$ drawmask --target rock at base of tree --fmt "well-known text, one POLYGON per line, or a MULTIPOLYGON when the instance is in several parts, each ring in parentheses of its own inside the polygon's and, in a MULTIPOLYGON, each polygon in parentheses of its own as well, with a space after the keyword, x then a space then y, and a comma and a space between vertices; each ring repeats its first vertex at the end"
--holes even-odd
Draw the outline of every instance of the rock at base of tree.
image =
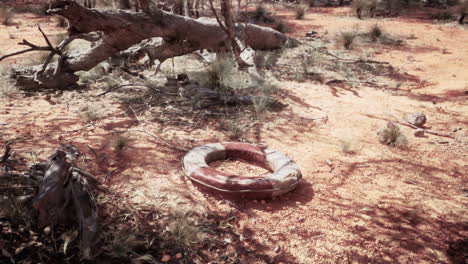
POLYGON ((426 117, 424 113, 417 112, 407 116, 406 121, 407 121, 411 124, 415 126, 419 127, 423 126, 426 122, 426 117))

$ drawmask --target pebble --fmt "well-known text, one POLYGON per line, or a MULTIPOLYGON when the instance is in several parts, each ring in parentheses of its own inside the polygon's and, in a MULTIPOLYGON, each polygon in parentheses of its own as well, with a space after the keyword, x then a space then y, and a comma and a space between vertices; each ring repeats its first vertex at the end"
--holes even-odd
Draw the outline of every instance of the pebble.
POLYGON ((418 137, 423 137, 425 132, 425 130, 423 129, 416 129, 416 131, 414 133, 415 136, 418 137))
POLYGON ((423 126, 426 122, 427 119, 425 114, 420 112, 417 112, 407 116, 406 119, 408 122, 418 127, 419 127, 423 126))
POLYGON ((171 257, 171 256, 166 254, 162 256, 161 261, 162 262, 166 263, 166 262, 170 261, 171 257))
POLYGON ((51 231, 50 226, 46 226, 48 227, 45 227, 43 231, 44 233, 44 234, 48 235, 50 232, 51 231))
POLYGON ((181 259, 183 255, 181 254, 183 253, 177 253, 175 256, 176 259, 181 259))

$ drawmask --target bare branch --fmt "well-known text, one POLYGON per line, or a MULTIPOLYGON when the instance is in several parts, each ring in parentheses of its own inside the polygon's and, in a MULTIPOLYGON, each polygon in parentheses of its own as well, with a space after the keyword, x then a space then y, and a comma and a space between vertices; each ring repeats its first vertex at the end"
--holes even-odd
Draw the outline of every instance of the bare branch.
POLYGON ((228 30, 222 22, 217 14, 217 13, 214 7, 212 0, 209 0, 210 5, 212 12, 214 15, 219 25, 226 33, 227 34, 229 34, 228 30))
POLYGON ((0 57, 0 61, 1 61, 9 57, 10 57, 22 54, 33 51, 37 51, 37 49, 31 48, 29 49, 28 49, 16 52, 10 54, 4 55, 0 57))
POLYGON ((56 53, 58 54, 62 54, 57 50, 55 49, 46 35, 41 28, 39 24, 38 27, 39 30, 43 36, 48 46, 51 51, 56 53))

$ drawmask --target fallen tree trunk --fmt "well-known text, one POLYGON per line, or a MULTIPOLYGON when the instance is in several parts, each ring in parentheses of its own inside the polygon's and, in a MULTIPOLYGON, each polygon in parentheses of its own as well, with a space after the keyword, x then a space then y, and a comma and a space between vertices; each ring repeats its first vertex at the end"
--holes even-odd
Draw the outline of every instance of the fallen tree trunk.
MULTIPOLYGON (((70 0, 54 0, 48 13, 63 16, 69 20, 68 39, 64 40, 57 48, 37 47, 50 50, 61 58, 55 63, 49 63, 49 58, 44 64, 17 70, 17 85, 25 89, 33 89, 37 87, 63 89, 76 84, 78 77, 75 73, 79 71, 87 71, 118 52, 123 51, 146 39, 157 37, 161 37, 160 47, 162 51, 160 56, 154 56, 161 61, 170 57, 182 55, 198 50, 204 49, 217 50, 224 49, 230 42, 229 37, 219 24, 214 20, 204 18, 194 19, 166 12, 162 10, 153 8, 144 12, 135 12, 127 10, 100 10, 84 8, 74 1, 70 0), (85 39, 94 43, 90 49, 83 51, 73 51, 66 53, 61 51, 74 39, 85 39)), ((255 50, 271 50, 283 48, 288 39, 286 35, 272 29, 251 24, 234 24, 234 32, 236 37, 255 50)), ((2 60, 10 54, 0 58, 2 60)))

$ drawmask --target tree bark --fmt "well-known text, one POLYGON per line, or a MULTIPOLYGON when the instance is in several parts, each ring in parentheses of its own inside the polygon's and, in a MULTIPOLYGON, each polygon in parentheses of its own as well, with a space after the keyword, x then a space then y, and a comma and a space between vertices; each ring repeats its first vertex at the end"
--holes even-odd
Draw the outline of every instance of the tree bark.
MULTIPOLYGON (((69 23, 68 34, 69 38, 59 45, 63 48, 74 39, 80 38, 84 39, 92 34, 100 36, 92 39, 93 44, 91 48, 82 52, 72 51, 63 55, 57 62, 48 64, 44 69, 39 65, 17 70, 17 85, 24 89, 45 88, 63 89, 75 85, 78 80, 77 71, 87 71, 118 52, 123 51, 146 39, 157 37, 163 39, 160 43, 162 57, 183 55, 197 50, 206 49, 214 50, 225 49, 230 38, 216 21, 206 18, 194 19, 177 15, 158 9, 153 9, 138 13, 128 10, 104 10, 88 9, 81 6, 76 2, 71 0, 54 0, 48 13, 60 15, 68 19, 69 23), (170 52, 165 52, 167 48, 170 52)), ((251 24, 234 24, 232 29, 234 37, 240 39, 248 46, 255 50, 268 50, 281 49, 286 43, 289 37, 272 29, 251 24)))

